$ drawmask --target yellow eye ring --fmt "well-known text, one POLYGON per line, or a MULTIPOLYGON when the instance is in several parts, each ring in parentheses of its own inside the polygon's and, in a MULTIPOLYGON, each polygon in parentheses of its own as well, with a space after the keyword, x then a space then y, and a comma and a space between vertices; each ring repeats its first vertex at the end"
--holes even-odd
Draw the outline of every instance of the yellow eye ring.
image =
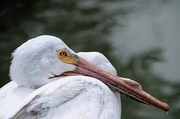
POLYGON ((59 58, 70 56, 70 55, 69 51, 64 48, 64 49, 57 50, 58 59, 59 58))
POLYGON ((74 55, 70 54, 70 53, 67 49, 63 48, 65 49, 61 49, 57 51, 57 54, 60 61, 64 63, 71 64, 76 64, 77 60, 76 56, 75 58, 74 55))

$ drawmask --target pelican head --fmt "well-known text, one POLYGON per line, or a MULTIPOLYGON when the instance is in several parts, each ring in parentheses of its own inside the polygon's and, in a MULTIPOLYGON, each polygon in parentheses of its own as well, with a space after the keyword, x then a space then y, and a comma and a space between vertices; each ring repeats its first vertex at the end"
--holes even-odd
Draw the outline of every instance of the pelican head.
POLYGON ((84 58, 81 57, 81 53, 76 53, 69 48, 63 41, 58 38, 52 36, 44 35, 29 40, 16 49, 12 55, 13 57, 10 68, 10 76, 12 80, 16 82, 19 86, 31 88, 37 88, 55 80, 60 80, 61 77, 72 75, 83 75, 90 76, 96 78, 100 80, 106 84, 112 89, 141 102, 150 105, 157 107, 166 111, 169 111, 169 107, 167 104, 160 101, 143 91, 139 83, 129 79, 123 78, 116 76, 116 72, 113 74, 105 70, 90 62, 86 59, 94 60, 89 56, 84 56, 84 58))
POLYGON ((67 71, 71 71, 75 69, 75 65, 62 62, 59 58, 61 58, 60 56, 66 55, 67 51, 70 54, 75 54, 63 41, 58 38, 52 36, 44 35, 29 40, 16 49, 12 55, 13 58, 11 63, 10 70, 10 74, 11 80, 15 81, 19 86, 33 88, 37 88, 55 80, 56 78, 53 76, 57 76, 67 71))

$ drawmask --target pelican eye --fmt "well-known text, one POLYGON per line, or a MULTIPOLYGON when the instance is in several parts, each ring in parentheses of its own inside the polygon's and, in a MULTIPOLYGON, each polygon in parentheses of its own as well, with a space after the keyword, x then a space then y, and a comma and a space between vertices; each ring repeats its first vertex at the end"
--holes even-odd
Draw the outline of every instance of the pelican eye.
POLYGON ((63 49, 57 50, 57 54, 60 61, 64 63, 71 64, 76 64, 77 61, 76 60, 77 58, 73 55, 66 49, 65 48, 63 49))
POLYGON ((63 51, 59 53, 62 57, 67 56, 67 53, 64 51, 63 51))
POLYGON ((70 55, 70 54, 68 50, 66 49, 59 49, 61 50, 57 50, 57 54, 60 60, 60 58, 71 56, 70 55))

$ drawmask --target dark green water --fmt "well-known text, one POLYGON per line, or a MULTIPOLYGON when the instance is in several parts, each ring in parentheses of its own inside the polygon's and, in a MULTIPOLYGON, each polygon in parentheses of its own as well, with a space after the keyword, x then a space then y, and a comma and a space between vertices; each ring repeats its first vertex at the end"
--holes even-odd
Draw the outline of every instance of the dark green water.
POLYGON ((177 0, 109 0, 52 0, 17 0, 9 1, 3 1, 0 6, 0 76, 0 87, 10 81, 8 74, 11 57, 13 50, 27 40, 42 34, 47 34, 56 36, 60 38, 70 47, 76 52, 83 51, 98 51, 104 54, 112 63, 116 67, 119 76, 128 77, 135 80, 141 84, 144 90, 161 100, 168 103, 171 107, 170 113, 168 114, 160 110, 131 100, 123 96, 122 97, 122 119, 180 119, 180 63, 180 43, 179 39, 180 35, 180 19, 179 8, 180 2, 177 0))

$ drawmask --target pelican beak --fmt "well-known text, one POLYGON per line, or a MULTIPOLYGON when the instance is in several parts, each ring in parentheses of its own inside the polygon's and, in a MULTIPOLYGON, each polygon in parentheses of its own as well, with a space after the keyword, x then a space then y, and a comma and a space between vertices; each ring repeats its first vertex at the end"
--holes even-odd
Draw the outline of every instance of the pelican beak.
POLYGON ((126 96, 146 104, 154 106, 168 112, 170 111, 170 109, 169 105, 165 103, 160 101, 144 91, 142 89, 139 83, 136 82, 132 80, 126 78, 122 78, 112 74, 97 66, 82 58, 83 57, 76 56, 76 58, 78 58, 76 65, 76 70, 75 68, 74 72, 85 75, 90 76, 96 78, 100 80, 110 87, 110 88, 119 92, 122 94, 126 95, 126 96))
POLYGON ((107 85, 112 89, 115 90, 120 93, 125 95, 130 98, 143 103, 154 106, 165 111, 169 112, 170 110, 170 109, 169 105, 165 103, 160 101, 144 91, 142 89, 140 84, 130 79, 119 77, 106 71, 103 69, 93 64, 79 56, 72 54, 68 55, 66 56, 68 56, 68 60, 65 61, 61 60, 62 61, 66 63, 69 63, 66 61, 70 61, 69 64, 74 64, 76 67, 74 71, 72 71, 72 72, 88 76, 93 77, 98 79, 107 85))

